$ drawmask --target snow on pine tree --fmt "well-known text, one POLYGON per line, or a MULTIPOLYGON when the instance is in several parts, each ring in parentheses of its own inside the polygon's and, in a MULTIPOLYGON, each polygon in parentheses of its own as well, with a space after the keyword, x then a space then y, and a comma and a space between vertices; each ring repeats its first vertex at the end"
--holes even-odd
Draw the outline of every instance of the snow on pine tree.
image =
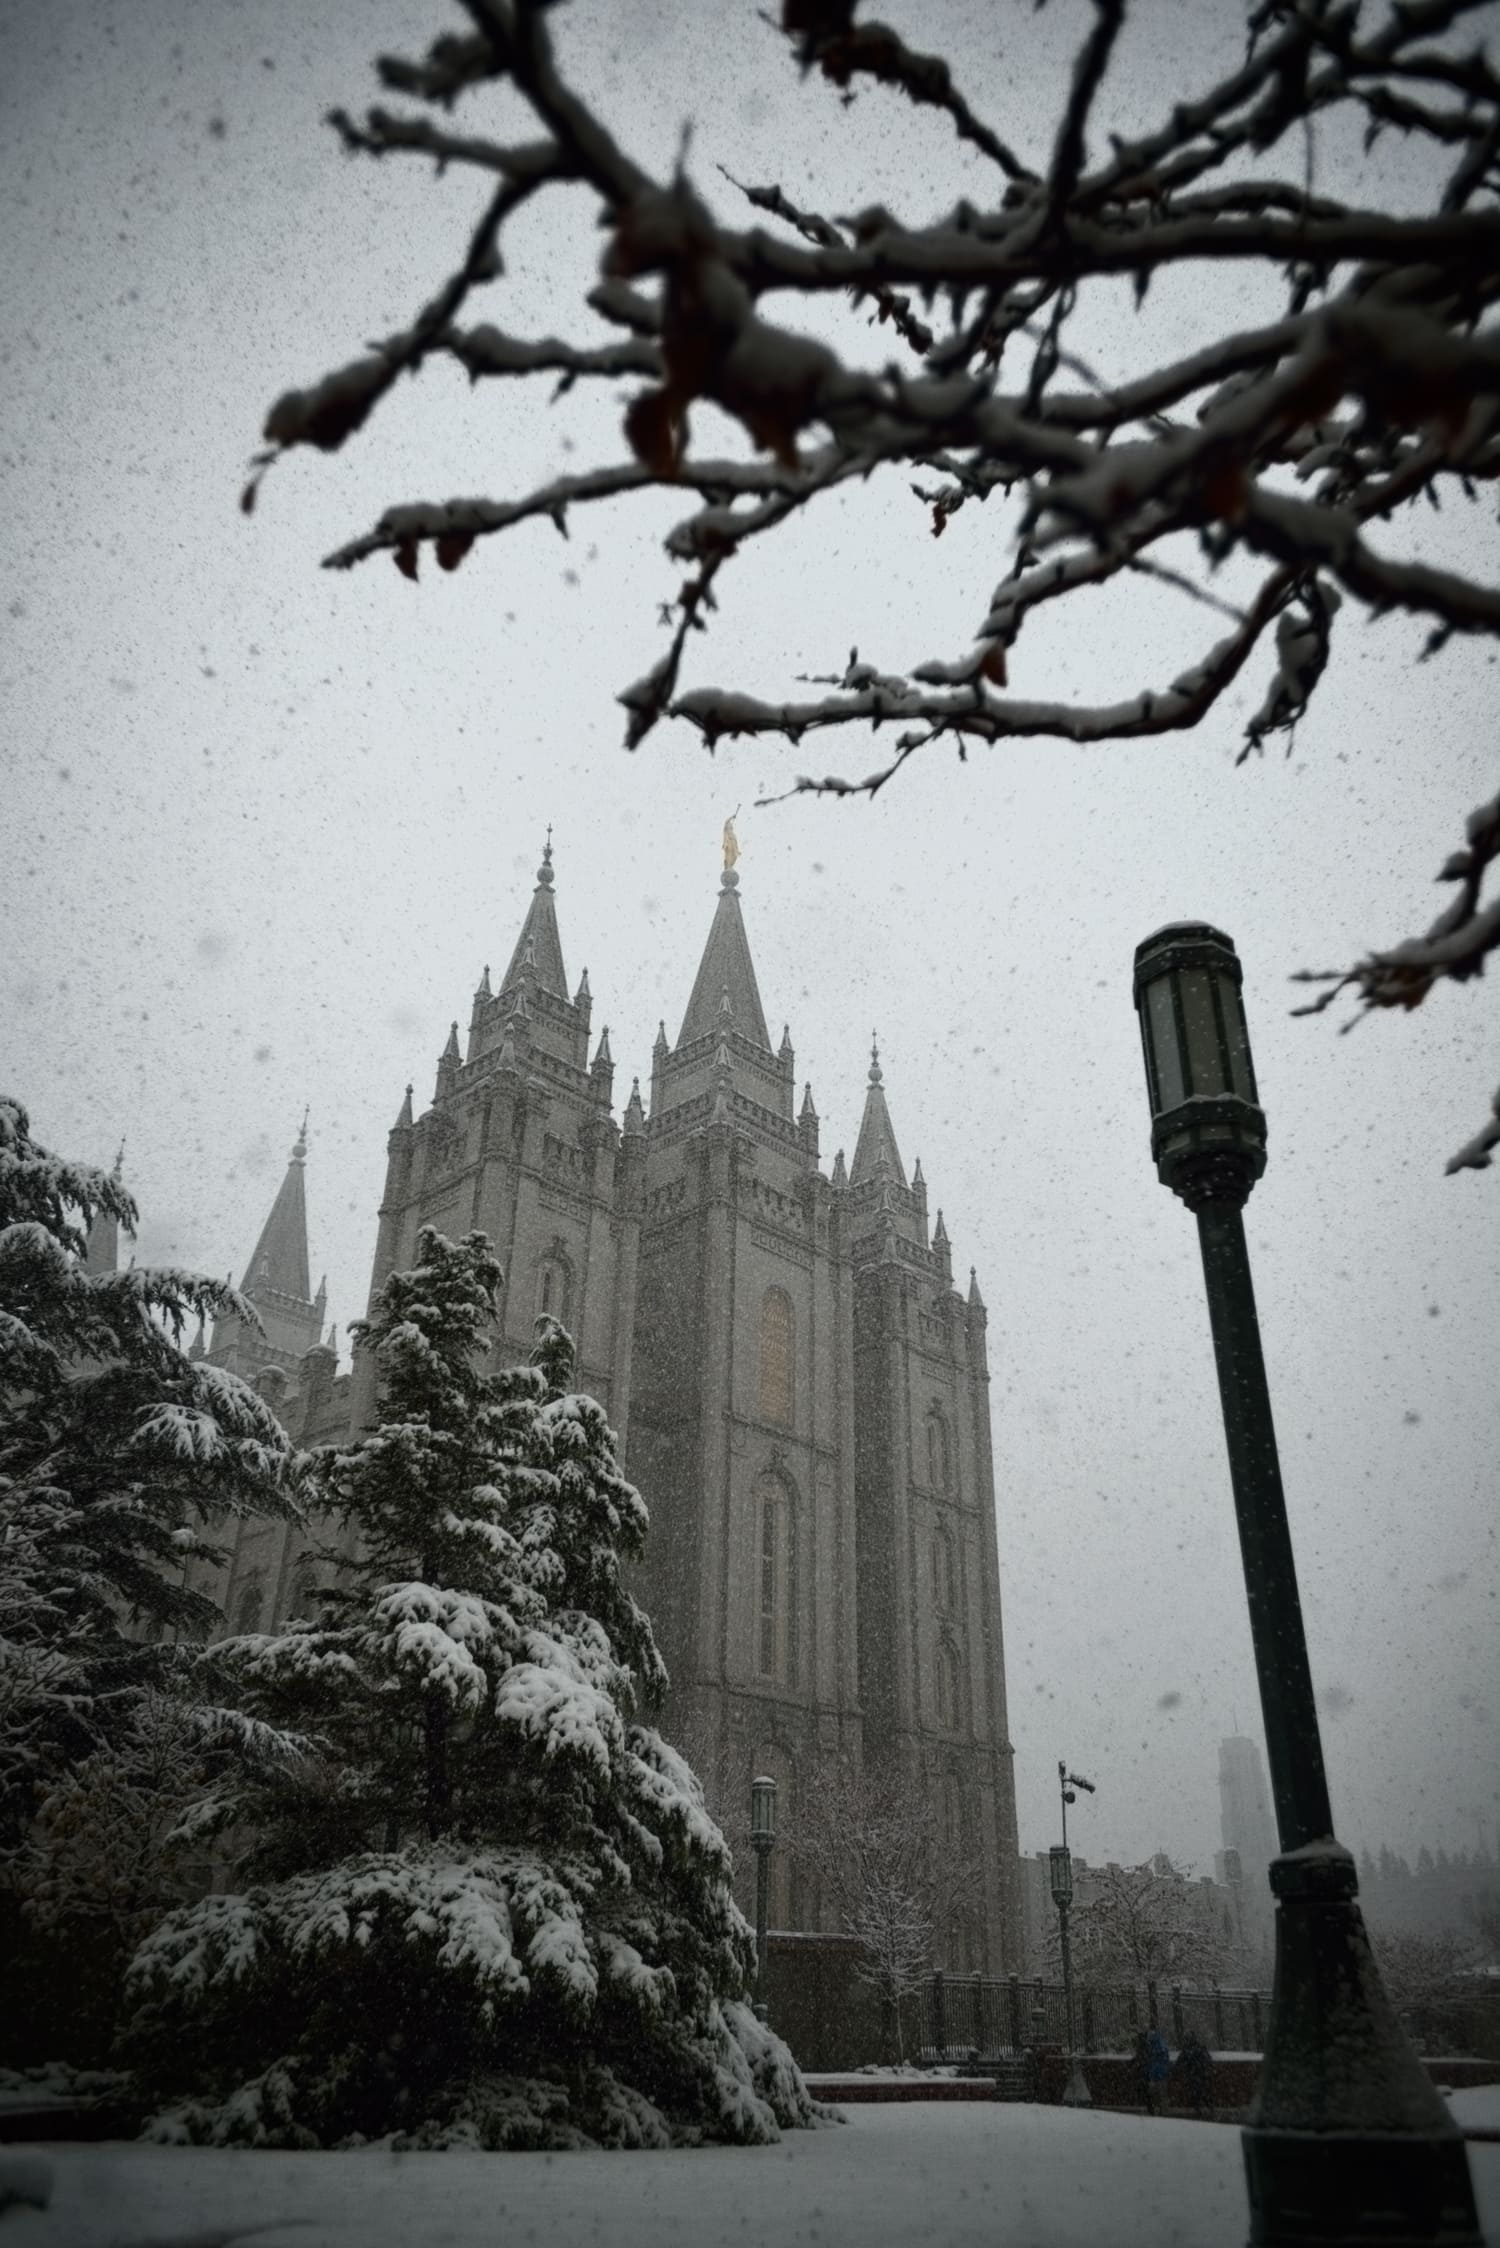
POLYGON ((381 1423, 348 1449, 320 1455, 328 1499, 359 1553, 308 1620, 216 1645, 202 1657, 256 1716, 317 1736, 319 1754, 248 1782, 238 1815, 261 1836, 245 1894, 211 1896, 169 1915, 137 1953, 131 1976, 138 2009, 130 2049, 160 2137, 218 2144, 329 2146, 392 2136, 402 2146, 655 2146, 704 2140, 765 2142, 815 2115, 789 2053, 743 2003, 754 1950, 730 1891, 731 1859, 689 1767, 643 1720, 666 1683, 649 1624, 621 1575, 648 1528, 643 1500, 621 1474, 603 1409, 570 1389, 574 1349, 557 1322, 542 1319, 530 1366, 485 1372, 500 1271, 482 1234, 457 1245, 428 1227, 419 1234, 416 1267, 389 1278, 359 1336, 381 1370, 381 1423))
POLYGON ((181 1584, 186 1560, 218 1557, 210 1526, 226 1515, 297 1512, 300 1467, 284 1430, 257 1394, 232 1374, 189 1358, 179 1346, 191 1318, 255 1314, 227 1285, 173 1270, 92 1271, 87 1264, 88 1229, 101 1216, 133 1232, 137 1208, 117 1177, 58 1158, 33 1140, 27 1111, 14 1099, 0 1098, 0 1845, 15 1846, 50 1781, 127 1729, 143 1695, 167 1682, 183 1662, 179 1648, 142 1644, 128 1634, 133 1617, 202 1634, 222 1621, 215 1604, 181 1584))

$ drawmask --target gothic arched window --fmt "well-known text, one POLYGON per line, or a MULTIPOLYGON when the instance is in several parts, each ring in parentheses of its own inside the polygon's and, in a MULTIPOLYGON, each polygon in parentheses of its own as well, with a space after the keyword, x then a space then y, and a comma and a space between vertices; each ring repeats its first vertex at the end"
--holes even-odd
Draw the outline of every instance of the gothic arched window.
POLYGON ((763 1473, 756 1485, 755 1533, 755 1619, 756 1669, 761 1677, 788 1684, 792 1681, 795 1574, 794 1525, 789 1491, 776 1475, 763 1473))
POLYGON ((759 1416, 763 1421, 790 1428, 793 1418, 793 1371, 794 1315, 790 1297, 780 1287, 767 1288, 761 1307, 759 1373, 759 1416))
POLYGON ((961 1703, 960 1674, 957 1653, 951 1638, 944 1632, 937 1641, 935 1668, 937 1717, 940 1725, 951 1730, 961 1730, 963 1721, 961 1703))
POLYGON ((237 1636, 256 1633, 260 1629, 264 1595, 262 1581, 258 1574, 249 1578, 238 1595, 234 1612, 234 1630, 237 1636))
POLYGON ((932 1544, 932 1570, 934 1607, 939 1614, 951 1616, 957 1609, 957 1579, 952 1538, 945 1527, 940 1526, 934 1533, 932 1544))
POLYGON ((538 1264, 535 1307, 537 1316, 554 1318, 565 1326, 569 1323, 572 1310, 572 1267, 561 1242, 555 1242, 538 1264))
POLYGON ((952 1470, 951 1447, 947 1423, 941 1408, 934 1404, 926 1418, 929 1486, 938 1492, 946 1492, 952 1488, 952 1470))
POLYGON ((962 1782, 957 1773, 950 1770, 944 1776, 944 1833, 949 1852, 961 1855, 967 1850, 969 1841, 967 1810, 962 1782))

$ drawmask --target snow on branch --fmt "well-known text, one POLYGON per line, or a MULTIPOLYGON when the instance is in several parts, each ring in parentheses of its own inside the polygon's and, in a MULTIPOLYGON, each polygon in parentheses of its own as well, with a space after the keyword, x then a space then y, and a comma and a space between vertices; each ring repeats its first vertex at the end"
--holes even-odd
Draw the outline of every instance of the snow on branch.
MULTIPOLYGON (((465 0, 470 32, 438 39, 421 62, 381 62, 383 88, 413 106, 332 120, 356 156, 411 154, 477 174, 489 195, 453 265, 405 330, 274 404, 257 470, 298 444, 336 450, 363 428, 400 376, 446 356, 478 378, 619 386, 621 452, 528 493, 403 503, 326 558, 342 569, 384 552, 413 580, 425 545, 451 571, 484 539, 545 518, 566 534, 571 508, 667 487, 690 503, 665 540, 667 563, 695 572, 657 604, 667 639, 620 696, 631 748, 660 723, 687 722, 706 739, 900 723, 896 751, 871 775, 797 784, 830 793, 872 793, 936 740, 993 743, 1030 734, 1090 742, 1191 728, 1206 719, 1277 624, 1248 746, 1298 724, 1357 613, 1403 609, 1431 620, 1433 653, 1455 633, 1500 636, 1500 576, 1491 542, 1477 536, 1431 560, 1416 509, 1500 480, 1500 73, 1466 29, 1483 0, 1408 0, 1380 15, 1327 6, 1254 6, 1218 80, 1169 100, 1146 132, 1119 135, 1110 66, 1131 0, 1093 0, 1062 102, 1028 149, 1011 148, 982 118, 947 57, 920 53, 850 0, 783 0, 779 22, 812 103, 822 78, 850 102, 865 85, 887 89, 942 119, 993 168, 976 197, 921 221, 897 209, 922 183, 890 176, 877 137, 870 176, 885 197, 848 212, 810 208, 773 180, 743 186, 714 152, 708 169, 770 223, 733 226, 680 164, 656 178, 632 157, 558 63, 547 8, 517 0, 465 0), (894 473, 921 503, 911 536, 941 535, 960 506, 989 502, 1013 564, 990 597, 977 590, 967 644, 907 653, 890 671, 853 666, 817 701, 757 694, 683 675, 706 651, 726 558, 764 542, 846 483, 894 473), (1165 688, 1127 676, 1094 707, 997 695, 1021 669, 1033 609, 1141 573, 1230 610, 1211 580, 1234 557, 1258 566, 1259 589, 1226 638, 1165 688), (614 336, 519 339, 494 318, 458 325, 470 297, 503 288, 502 235, 516 210, 566 186, 570 224, 600 229, 600 279, 571 310, 614 336), (1074 344, 1123 276, 1142 305, 1156 280, 1191 281, 1172 301, 1200 306, 1199 327, 1152 364, 1089 365, 1074 344), (1323 121, 1431 144, 1428 207, 1378 178, 1359 203, 1312 179, 1306 156, 1323 121), (450 113, 498 88, 531 119, 533 138, 456 130, 450 113), (1202 274, 1252 278, 1276 315, 1235 331, 1202 274), (708 458, 695 445, 695 416, 708 404, 738 423, 748 458, 708 458), (868 354, 829 319, 849 297, 873 306, 868 354), (905 364, 884 358, 882 328, 902 337, 905 364)), ((1470 974, 1467 939, 1447 951, 1443 933, 1427 941, 1422 974, 1470 974)))
MULTIPOLYGON (((1482 894, 1487 869, 1500 859, 1500 797, 1500 793, 1469 815, 1464 846, 1449 856, 1436 879, 1457 885, 1453 899, 1424 934, 1369 956, 1344 973, 1304 972, 1295 980, 1326 983, 1328 989, 1298 1013, 1322 1013, 1344 990, 1353 987, 1363 1008, 1419 1007, 1440 980, 1464 981, 1483 975, 1488 955, 1500 948, 1500 892, 1485 899, 1482 894)), ((1491 1120, 1447 1162, 1446 1171, 1489 1168, 1500 1139, 1500 1095, 1496 1093, 1491 1120)))

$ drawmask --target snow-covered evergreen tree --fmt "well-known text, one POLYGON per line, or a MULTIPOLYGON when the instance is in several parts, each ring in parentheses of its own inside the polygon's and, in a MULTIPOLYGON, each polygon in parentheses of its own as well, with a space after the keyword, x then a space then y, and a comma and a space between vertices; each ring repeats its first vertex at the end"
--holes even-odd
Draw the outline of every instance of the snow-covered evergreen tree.
POLYGON ((161 2134, 217 2143, 327 2145, 397 2133, 406 2145, 640 2145, 706 2138, 761 2142, 814 2113, 789 2055, 744 2006, 753 1946, 730 1892, 730 1858, 689 1768, 642 1719, 666 1682, 647 1620, 621 1576, 646 1534, 645 1505, 620 1472, 602 1408, 571 1390, 573 1347, 556 1322, 542 1320, 531 1366, 485 1372, 500 1273, 482 1234, 458 1245, 424 1228, 414 1269, 390 1277, 359 1340, 379 1357, 382 1421, 369 1435, 321 1460, 329 1499, 360 1553, 313 1614, 280 1634, 222 1641, 202 1657, 255 1715, 317 1735, 321 1750, 275 1780, 256 1779, 234 1810, 260 1832, 259 1885, 174 1911, 142 1946, 132 1972, 140 2008, 131 2048, 161 2134))
POLYGON ((86 1259, 88 1228, 102 1216, 133 1232, 136 1206, 117 1178, 55 1156, 34 1141, 24 1107, 0 1097, 0 1845, 16 1845, 51 1777, 128 1725, 140 1697, 180 1668, 180 1651, 130 1637, 133 1620, 203 1632, 221 1620, 212 1602, 182 1586, 184 1564, 194 1556, 217 1557, 209 1526, 226 1515, 298 1509, 298 1464, 285 1433, 265 1403, 235 1375, 189 1358, 179 1345, 190 1318, 255 1314, 227 1285, 173 1270, 90 1271, 86 1259))

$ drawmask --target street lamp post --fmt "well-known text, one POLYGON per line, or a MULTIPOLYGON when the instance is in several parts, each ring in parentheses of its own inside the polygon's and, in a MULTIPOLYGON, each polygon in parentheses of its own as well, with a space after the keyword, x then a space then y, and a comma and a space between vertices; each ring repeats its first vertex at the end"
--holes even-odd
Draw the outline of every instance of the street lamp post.
POLYGON ((1406 2038, 1381 1984, 1358 1905, 1354 1859, 1335 1840, 1243 1223, 1242 1208, 1266 1164, 1266 1122, 1257 1095, 1241 993, 1241 967, 1229 938, 1205 924, 1164 927, 1136 948, 1134 994, 1142 1031, 1156 1171, 1197 1217, 1280 1848, 1269 1872, 1277 1920, 1273 1996, 1259 2088, 1243 2142, 1251 2211, 1251 2242, 1269 2248, 1350 2248, 1379 2241, 1386 2248, 1480 2248, 1477 2219, 1462 2135, 1406 2038))
POLYGON ((1091 2107, 1092 2101, 1077 2049, 1069 1924, 1073 1889, 1071 1859, 1067 1841, 1067 1808, 1076 1801, 1076 1788, 1092 1794, 1095 1784, 1069 1772, 1065 1762, 1059 1761, 1058 1772, 1061 1804, 1062 1844, 1049 1849, 1049 1876, 1051 1893, 1059 1915, 1060 1948, 1063 1977, 1068 2061, 1068 2076, 1063 2095, 1063 2104, 1074 2107, 1091 2107))
POLYGON ((775 1813, 777 1782, 772 1778, 761 1776, 751 1780, 751 1843, 756 1855, 756 1992, 755 2011, 761 2020, 767 2019, 767 1941, 769 1874, 769 1857, 776 1840, 775 1813))

